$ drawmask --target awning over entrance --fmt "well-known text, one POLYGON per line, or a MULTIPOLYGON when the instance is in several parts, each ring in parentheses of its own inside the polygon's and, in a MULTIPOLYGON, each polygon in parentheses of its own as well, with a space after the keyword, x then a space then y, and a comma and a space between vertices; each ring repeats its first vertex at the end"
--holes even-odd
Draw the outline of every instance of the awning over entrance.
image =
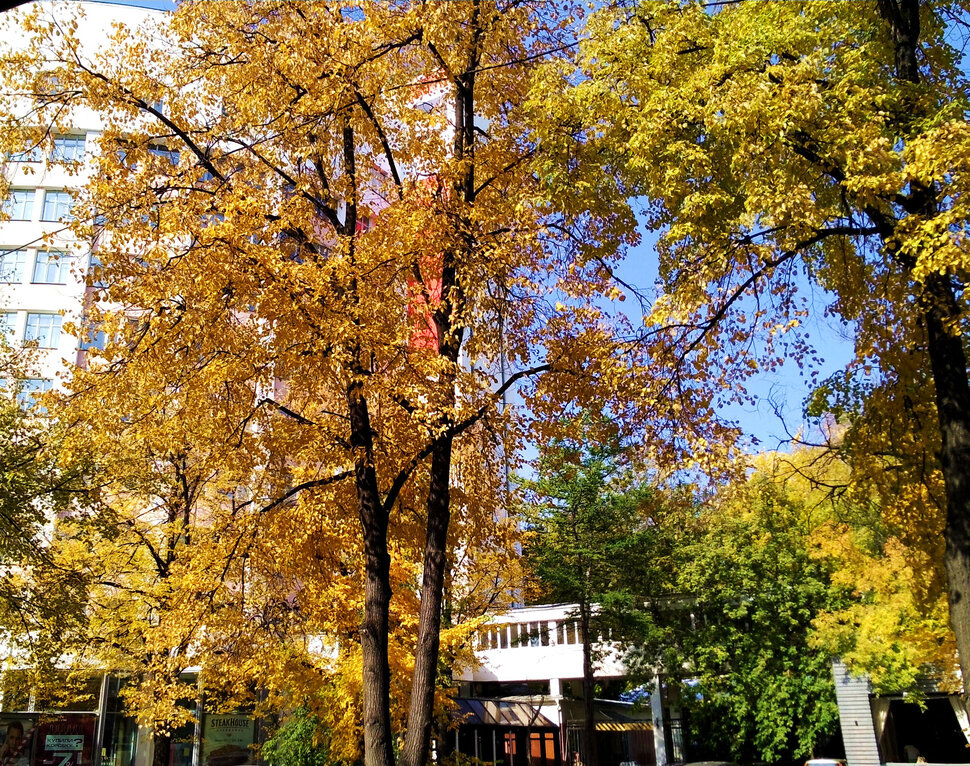
POLYGON ((597 721, 594 728, 598 731, 624 732, 635 731, 652 731, 653 727, 651 722, 647 721, 628 721, 624 722, 606 721, 597 721))
MULTIPOLYGON (((631 703, 605 700, 596 700, 594 711, 595 729, 600 732, 650 732, 654 729, 649 710, 636 709, 631 703)), ((583 728, 585 718, 582 700, 564 700, 561 704, 569 729, 579 730, 583 728)))
POLYGON ((458 718, 463 725, 473 725, 542 728, 556 726, 552 722, 529 704, 524 702, 503 700, 458 698, 456 701, 459 707, 458 718))

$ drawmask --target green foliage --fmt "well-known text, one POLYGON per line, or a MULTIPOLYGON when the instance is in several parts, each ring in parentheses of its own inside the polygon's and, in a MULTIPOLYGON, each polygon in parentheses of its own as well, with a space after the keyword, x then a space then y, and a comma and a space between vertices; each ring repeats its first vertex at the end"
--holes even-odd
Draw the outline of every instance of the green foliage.
POLYGON ((25 362, 15 351, 5 346, 0 346, 0 377, 6 385, 0 400, 0 563, 9 565, 27 562, 39 552, 39 534, 46 519, 46 509, 52 504, 60 507, 69 501, 69 489, 57 468, 56 455, 46 448, 48 439, 55 430, 48 420, 31 410, 24 388, 25 362))
POLYGON ((0 565, 0 644, 14 665, 31 668, 22 681, 40 695, 63 692, 63 679, 53 682, 53 689, 44 689, 44 681, 54 678, 53 667, 78 639, 86 619, 83 607, 86 583, 83 574, 63 565, 49 552, 54 520, 85 512, 84 480, 90 464, 77 456, 66 458, 59 453, 63 442, 64 426, 47 417, 40 405, 27 395, 22 381, 29 376, 31 354, 0 344, 0 379, 7 385, 0 395, 0 565))
POLYGON ((601 425, 582 419, 571 424, 574 433, 551 443, 540 455, 538 480, 526 484, 532 503, 526 514, 530 528, 524 555, 546 599, 599 605, 593 616, 598 633, 609 631, 626 646, 634 684, 650 679, 659 670, 676 685, 683 684, 683 702, 692 738, 689 759, 779 760, 805 756, 834 729, 838 719, 829 653, 821 648, 814 622, 818 616, 840 608, 850 600, 850 590, 831 581, 835 558, 817 553, 811 536, 838 512, 802 473, 822 472, 805 450, 786 461, 782 471, 775 456, 763 456, 755 473, 723 488, 715 499, 700 507, 688 488, 672 494, 636 480, 628 463, 629 451, 598 433, 601 425))
POLYGON ((829 565, 813 557, 807 533, 819 520, 813 504, 770 476, 757 474, 745 483, 725 489, 714 503, 681 520, 681 527, 671 541, 673 556, 662 564, 670 579, 668 588, 649 601, 659 629, 632 652, 629 661, 641 677, 650 675, 658 664, 682 689, 694 759, 730 757, 741 762, 798 758, 809 755, 818 742, 833 732, 838 719, 829 655, 814 644, 814 618, 842 601, 844 593, 831 585, 829 565))
POLYGON ((645 557, 653 553, 656 528, 650 516, 661 508, 661 494, 635 474, 630 465, 630 453, 613 434, 598 442, 595 432, 606 424, 592 424, 586 415, 573 424, 576 434, 559 438, 542 450, 538 464, 539 479, 524 482, 529 503, 522 510, 528 529, 523 554, 537 591, 536 598, 547 601, 599 605, 591 617, 601 633, 608 629, 618 639, 625 635, 641 635, 647 628, 642 611, 635 608, 638 597, 631 587, 648 588, 647 582, 630 579, 631 570, 647 576, 657 570, 643 566, 645 557))
POLYGON ((287 715, 275 733, 262 745, 261 756, 270 766, 329 766, 329 734, 320 719, 313 715, 307 707, 301 706, 287 715))

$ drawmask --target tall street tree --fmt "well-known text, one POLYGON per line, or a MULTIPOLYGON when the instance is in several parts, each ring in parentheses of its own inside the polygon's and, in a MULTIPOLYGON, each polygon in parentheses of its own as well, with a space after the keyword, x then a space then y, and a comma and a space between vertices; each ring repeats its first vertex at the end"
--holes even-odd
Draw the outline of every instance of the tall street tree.
POLYGON ((750 475, 722 487, 714 498, 681 515, 679 523, 660 529, 668 555, 647 565, 661 572, 661 587, 644 600, 657 629, 632 648, 627 660, 634 673, 648 678, 659 668, 673 686, 679 686, 686 717, 688 760, 729 756, 740 761, 796 762, 800 758, 831 754, 816 749, 835 733, 838 719, 829 652, 820 645, 815 619, 849 604, 851 589, 833 581, 834 560, 816 552, 812 536, 845 512, 819 484, 846 471, 837 461, 820 461, 817 454, 798 449, 791 455, 764 454, 755 459, 750 475))
POLYGON ((528 502, 522 510, 527 531, 523 555, 537 593, 546 601, 576 603, 576 622, 582 638, 584 719, 584 762, 590 766, 599 764, 594 709, 596 661, 604 646, 616 647, 623 637, 633 634, 642 639, 638 618, 643 612, 631 585, 646 586, 648 570, 641 570, 642 577, 631 577, 631 569, 639 569, 640 558, 651 555, 651 528, 656 522, 649 516, 657 499, 651 489, 641 481, 637 481, 631 465, 632 450, 622 444, 608 422, 594 425, 588 415, 580 415, 573 424, 573 434, 557 439, 541 449, 536 467, 537 479, 524 482, 528 502), (605 441, 597 442, 596 431, 606 431, 605 441))
MULTIPOLYGON (((258 615, 270 628, 290 614, 331 612, 347 639, 359 641, 363 736, 366 766, 421 766, 427 761, 442 628, 442 595, 452 550, 507 547, 507 536, 492 518, 504 501, 503 468, 522 439, 522 411, 505 405, 505 394, 516 385, 541 405, 536 412, 557 411, 570 401, 611 398, 607 386, 630 361, 611 354, 609 329, 590 303, 614 288, 606 268, 616 255, 607 243, 578 259, 539 203, 523 105, 536 61, 563 48, 561 5, 516 2, 304 3, 275 0, 263 3, 189 2, 149 30, 117 30, 109 54, 88 51, 69 17, 49 21, 39 9, 24 24, 30 43, 3 55, 5 149, 49 142, 52 132, 70 125, 72 110, 93 109, 105 120, 94 171, 73 211, 76 234, 93 242, 99 262, 86 318, 111 340, 73 379, 70 409, 60 416, 109 454, 128 443, 134 455, 187 461, 181 478, 166 469, 164 485, 213 480, 214 511, 197 510, 194 523, 224 551, 222 595, 248 585, 253 566, 265 567, 262 583, 278 592, 287 581, 299 586, 273 611, 258 615), (406 703, 402 748, 396 757, 392 702, 406 703), (393 639, 401 625, 415 630, 406 653, 393 639), (317 575, 341 591, 313 587, 317 575), (585 300, 549 301, 552 293, 585 300)), ((246 641, 226 639, 222 651, 238 650, 251 667, 246 641)), ((138 548, 151 564, 164 540, 138 548)), ((189 508, 174 494, 176 517, 189 508)))
MULTIPOLYGON (((873 377, 891 397, 884 397, 898 423, 920 433, 923 425, 903 392, 929 389, 932 435, 923 477, 938 469, 944 490, 936 505, 943 521, 950 616, 964 678, 970 677, 970 395, 962 334, 966 325, 965 284, 967 274, 968 90, 960 59, 960 40, 969 19, 965 3, 882 0, 857 3, 618 3, 591 16, 575 72, 566 73, 575 87, 563 87, 563 69, 550 70, 539 99, 556 97, 559 120, 542 135, 551 160, 544 178, 572 204, 592 187, 598 192, 590 204, 621 205, 626 194, 644 195, 649 226, 659 231, 661 294, 651 308, 640 337, 667 372, 672 390, 709 381, 712 397, 742 398, 744 379, 760 367, 777 365, 786 355, 811 368, 816 354, 797 328, 807 314, 820 310, 840 318, 856 341, 850 378, 873 377), (575 185, 571 173, 586 181, 605 161, 615 178, 575 185)), ((907 521, 914 528, 936 522, 913 515, 907 521)), ((906 463, 903 453, 889 462, 906 463)))

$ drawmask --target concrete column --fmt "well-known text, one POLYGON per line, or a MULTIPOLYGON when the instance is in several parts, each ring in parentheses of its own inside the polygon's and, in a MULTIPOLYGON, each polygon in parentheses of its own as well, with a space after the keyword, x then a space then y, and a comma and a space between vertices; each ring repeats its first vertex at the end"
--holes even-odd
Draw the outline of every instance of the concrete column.
POLYGON ((650 695, 656 762, 656 766, 667 766, 668 762, 667 748, 664 733, 663 706, 660 678, 658 673, 654 680, 653 688, 650 695))

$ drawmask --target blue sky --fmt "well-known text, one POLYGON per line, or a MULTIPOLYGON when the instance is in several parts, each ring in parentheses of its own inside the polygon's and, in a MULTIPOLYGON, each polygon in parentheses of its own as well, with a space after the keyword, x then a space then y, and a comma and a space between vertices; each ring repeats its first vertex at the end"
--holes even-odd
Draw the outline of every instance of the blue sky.
MULTIPOLYGON (((748 438, 747 451, 752 452, 785 448, 799 429, 816 425, 806 422, 803 416, 803 406, 814 386, 809 376, 813 368, 801 369, 793 358, 774 371, 761 370, 749 380, 748 391, 756 399, 753 405, 731 405, 720 410, 726 419, 737 422, 748 438)), ((812 312, 803 322, 798 331, 807 335, 822 361, 815 369, 818 373, 816 380, 821 381, 845 366, 853 356, 852 339, 838 321, 824 316, 824 307, 829 299, 817 290, 810 294, 806 285, 805 294, 812 297, 812 312)), ((657 296, 655 286, 658 270, 658 258, 655 247, 656 234, 646 233, 638 246, 631 249, 616 270, 617 276, 641 290, 652 298, 657 296)), ((624 308, 640 309, 634 302, 624 308)), ((718 374, 717 368, 712 368, 712 374, 718 374)))

